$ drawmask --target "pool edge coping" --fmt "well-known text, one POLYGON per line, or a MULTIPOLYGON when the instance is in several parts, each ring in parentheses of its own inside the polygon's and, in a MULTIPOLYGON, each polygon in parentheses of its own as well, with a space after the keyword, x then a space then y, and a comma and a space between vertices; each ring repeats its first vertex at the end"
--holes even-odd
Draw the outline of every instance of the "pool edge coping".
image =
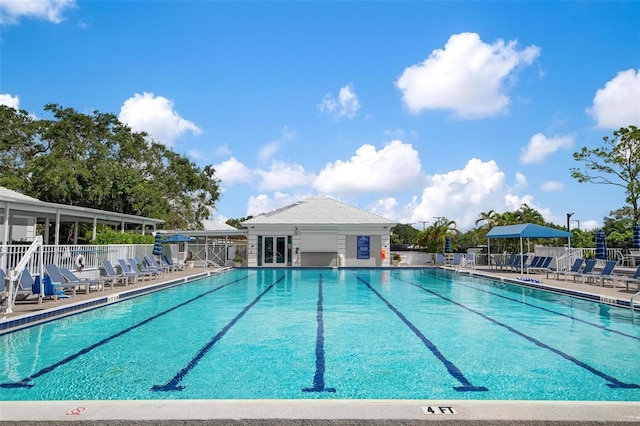
POLYGON ((121 400, 101 401, 87 400, 83 401, 16 401, 0 402, 3 424, 19 424, 23 422, 45 422, 52 424, 71 422, 103 422, 107 421, 148 422, 155 424, 182 424, 186 421, 218 421, 259 420, 269 424, 288 424, 293 421, 305 420, 305 424, 336 424, 340 420, 350 425, 384 421, 383 425, 404 424, 408 421, 469 422, 476 424, 494 424, 498 422, 510 424, 529 424, 540 421, 567 424, 602 424, 640 423, 640 402, 559 401, 443 400, 143 400, 121 400), (432 407, 434 412, 430 413, 427 407, 432 407))

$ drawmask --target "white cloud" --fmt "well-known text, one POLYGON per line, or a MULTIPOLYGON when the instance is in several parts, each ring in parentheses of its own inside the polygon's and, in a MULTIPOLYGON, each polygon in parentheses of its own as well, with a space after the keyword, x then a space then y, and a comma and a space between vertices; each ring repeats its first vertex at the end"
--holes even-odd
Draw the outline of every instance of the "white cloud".
POLYGON ((251 182, 252 172, 248 167, 241 163, 234 157, 213 166, 215 170, 216 177, 220 179, 223 186, 233 185, 234 184, 251 182))
POLYGON ((0 105, 4 105, 11 108, 18 110, 20 101, 18 96, 13 96, 9 94, 0 94, 0 105))
MULTIPOLYGON (((580 225, 580 229, 583 231, 588 231, 597 229, 602 227, 602 225, 596 220, 589 220, 582 222, 581 220, 580 225)), ((577 227, 577 222, 576 225, 577 227)))
POLYGON ((516 181, 515 188, 517 190, 521 190, 527 187, 527 185, 528 185, 526 176, 521 173, 517 172, 515 175, 515 183, 516 181))
POLYGON ((279 191, 290 188, 309 185, 314 181, 314 176, 306 172, 302 166, 297 164, 289 164, 282 162, 273 162, 269 170, 257 170, 256 173, 262 178, 258 188, 263 191, 279 191))
POLYGON ((469 161, 463 169, 451 171, 445 174, 437 174, 430 177, 428 184, 423 190, 420 201, 415 205, 413 215, 408 222, 415 223, 425 220, 433 223, 434 217, 441 216, 456 220, 459 229, 473 228, 480 213, 491 210, 499 211, 500 207, 504 205, 504 196, 508 193, 509 189, 505 183, 505 176, 494 160, 486 162, 474 158, 469 161))
POLYGON ((290 205, 306 198, 308 196, 294 195, 284 193, 276 192, 272 198, 265 194, 261 194, 257 196, 253 196, 249 198, 247 208, 247 216, 256 216, 260 214, 268 212, 290 205))
POLYGON ((295 131, 290 130, 287 126, 284 126, 280 138, 274 141, 268 143, 261 148, 258 154, 259 161, 267 161, 274 157, 275 154, 285 142, 294 139, 296 134, 295 131))
POLYGON ((231 150, 228 146, 227 144, 225 144, 218 146, 215 150, 215 155, 218 156, 225 156, 230 155, 232 151, 231 150))
POLYGON ((327 164, 317 177, 314 186, 319 192, 332 194, 359 193, 401 190, 421 178, 421 166, 418 153, 410 144, 406 144, 399 140, 394 140, 378 151, 373 145, 366 144, 361 146, 349 161, 336 160, 336 162, 327 164))
POLYGON ((574 140, 574 135, 556 136, 549 138, 540 133, 538 133, 531 137, 527 146, 521 150, 520 162, 525 163, 540 163, 544 161, 547 156, 562 148, 567 149, 573 148, 574 140))
POLYGON ((546 191, 556 191, 561 190, 565 187, 564 186, 561 182, 553 181, 545 181, 541 186, 541 190, 546 191))
POLYGON ((534 44, 521 50, 517 50, 517 41, 506 42, 499 40, 492 44, 485 44, 476 33, 452 34, 443 49, 434 50, 423 62, 406 68, 395 83, 397 88, 401 90, 404 103, 413 114, 428 109, 441 109, 452 110, 458 116, 469 119, 485 117, 507 112, 510 100, 506 93, 520 67, 530 64, 540 55, 540 49, 534 44))
POLYGON ((73 0, 2 0, 0 3, 0 24, 15 24, 23 17, 31 17, 46 20, 55 23, 59 23, 63 20, 62 15, 65 10, 75 8, 77 3, 73 0))
POLYGON ((185 133, 190 132, 196 135, 202 134, 202 130, 192 122, 183 118, 174 111, 172 102, 166 98, 145 92, 142 95, 137 93, 132 97, 126 100, 121 108, 119 116, 119 120, 127 124, 135 131, 146 131, 155 142, 162 143, 172 147, 174 141, 185 133))
POLYGON ((599 128, 606 128, 617 129, 631 125, 640 125, 640 70, 629 69, 618 73, 614 78, 606 83, 604 88, 597 90, 593 102, 593 106, 586 109, 587 113, 595 119, 599 128))
POLYGON ((353 89, 353 85, 350 83, 340 89, 339 94, 336 100, 331 93, 328 93, 317 107, 322 112, 326 112, 332 115, 337 119, 345 118, 348 119, 352 119, 355 117, 361 106, 358 98, 353 89))

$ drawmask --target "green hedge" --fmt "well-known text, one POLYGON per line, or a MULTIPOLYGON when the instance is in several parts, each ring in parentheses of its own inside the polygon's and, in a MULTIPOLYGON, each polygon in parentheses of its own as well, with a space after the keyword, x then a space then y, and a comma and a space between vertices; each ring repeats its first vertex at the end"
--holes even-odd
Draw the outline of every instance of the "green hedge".
POLYGON ((123 244, 154 244, 155 240, 154 236, 150 235, 145 235, 138 233, 122 233, 109 229, 107 229, 96 234, 96 239, 91 241, 91 244, 100 245, 123 244))

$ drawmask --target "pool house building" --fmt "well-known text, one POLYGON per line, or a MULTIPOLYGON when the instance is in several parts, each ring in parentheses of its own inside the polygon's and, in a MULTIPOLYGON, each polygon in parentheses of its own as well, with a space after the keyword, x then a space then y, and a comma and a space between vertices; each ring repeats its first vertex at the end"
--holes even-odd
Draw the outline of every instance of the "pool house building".
POLYGON ((390 266, 390 234, 395 222, 360 209, 326 196, 317 196, 305 199, 285 207, 255 217, 243 222, 247 233, 247 266, 252 267, 371 267, 390 266))

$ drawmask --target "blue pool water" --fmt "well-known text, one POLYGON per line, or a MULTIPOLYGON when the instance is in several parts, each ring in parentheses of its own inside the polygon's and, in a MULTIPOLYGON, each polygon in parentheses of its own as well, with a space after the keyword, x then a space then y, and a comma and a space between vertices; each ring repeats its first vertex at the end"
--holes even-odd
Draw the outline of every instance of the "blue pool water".
POLYGON ((266 270, 241 269, 0 336, 0 400, 141 399, 439 399, 640 401, 640 327, 632 322, 628 310, 437 269, 350 270, 318 269, 266 270))

